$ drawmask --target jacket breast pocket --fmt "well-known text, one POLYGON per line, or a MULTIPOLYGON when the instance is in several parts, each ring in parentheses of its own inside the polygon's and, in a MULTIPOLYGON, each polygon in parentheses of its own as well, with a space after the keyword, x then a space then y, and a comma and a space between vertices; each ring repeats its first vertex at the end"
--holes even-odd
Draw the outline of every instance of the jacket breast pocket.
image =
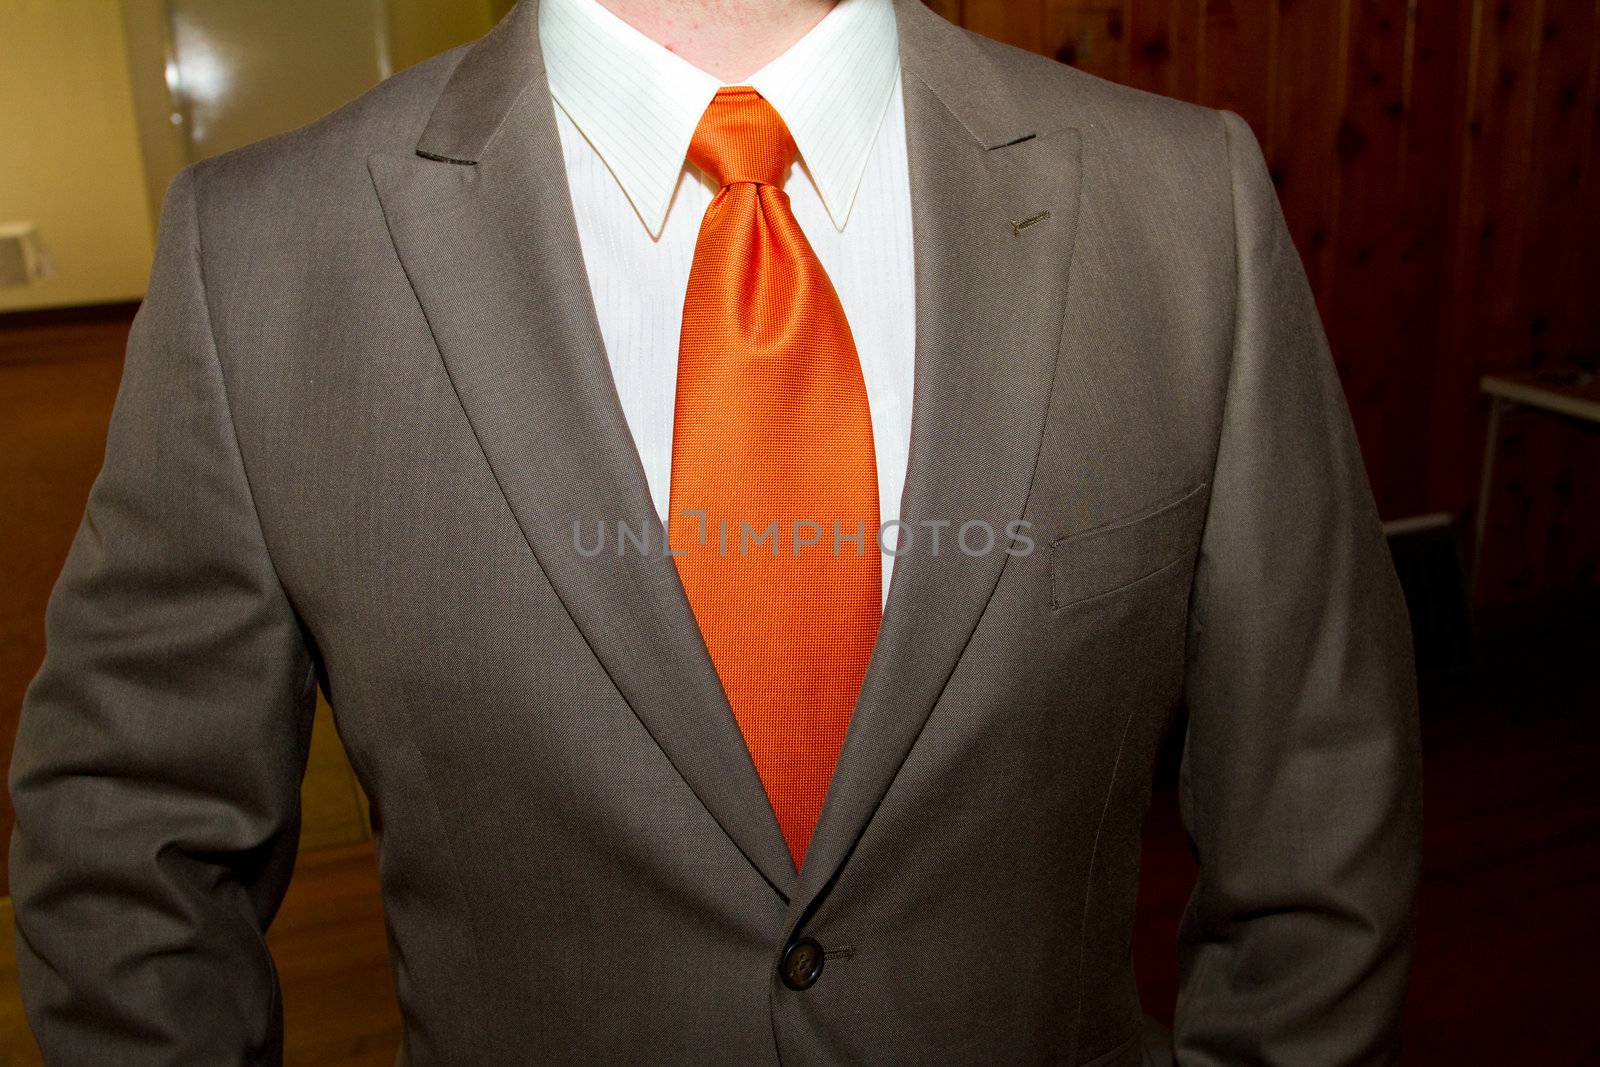
POLYGON ((1100 526, 1061 538, 1052 543, 1051 574, 1051 605, 1054 612, 1111 594, 1159 574, 1192 557, 1197 546, 1206 512, 1208 483, 1201 483, 1172 499, 1100 526))

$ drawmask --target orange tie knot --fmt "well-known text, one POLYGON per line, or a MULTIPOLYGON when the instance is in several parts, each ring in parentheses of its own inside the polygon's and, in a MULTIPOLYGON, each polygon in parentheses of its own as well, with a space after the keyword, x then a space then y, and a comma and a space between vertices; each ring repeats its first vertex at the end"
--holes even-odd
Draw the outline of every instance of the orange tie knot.
POLYGON ((689 160, 720 186, 749 182, 781 187, 784 174, 796 159, 797 147, 780 115, 753 87, 735 86, 719 90, 697 126, 688 151, 689 160))

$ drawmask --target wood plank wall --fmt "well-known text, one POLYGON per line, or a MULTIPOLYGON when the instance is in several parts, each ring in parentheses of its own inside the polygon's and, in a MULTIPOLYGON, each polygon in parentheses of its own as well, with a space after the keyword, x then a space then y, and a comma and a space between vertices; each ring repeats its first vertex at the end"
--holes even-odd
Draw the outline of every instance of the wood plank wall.
MULTIPOLYGON (((1140 88, 1240 113, 1260 139, 1325 319, 1381 510, 1387 519, 1438 511, 1465 513, 1474 505, 1486 408, 1476 388, 1484 372, 1543 367, 1600 357, 1600 3, 1595 0, 928 0, 930 7, 968 28, 1140 88)), ((1600 584, 1600 433, 1531 413, 1509 420, 1497 479, 1483 594, 1490 602, 1526 602, 1600 584)))

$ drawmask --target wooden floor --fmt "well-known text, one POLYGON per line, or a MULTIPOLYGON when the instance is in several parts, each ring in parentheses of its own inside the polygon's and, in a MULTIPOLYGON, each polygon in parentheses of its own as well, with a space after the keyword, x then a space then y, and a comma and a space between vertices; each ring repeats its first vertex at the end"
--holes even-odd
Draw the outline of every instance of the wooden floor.
MULTIPOLYGON (((1600 955, 1600 630, 1495 639, 1466 669, 1429 681, 1425 691, 1426 840, 1416 968, 1409 1005, 1407 1064, 1506 1064, 1557 1067, 1600 1063, 1597 963, 1600 955)), ((66 330, 54 355, 21 375, 0 375, 0 473, 4 478, 0 525, 6 559, 27 561, 9 576, 0 667, 0 719, 8 719, 39 654, 36 616, 65 548, 97 461, 125 323, 91 336, 66 330), (40 447, 47 412, 73 429, 67 447, 40 447)), ((392 995, 372 852, 363 845, 305 851, 283 909, 269 937, 283 979, 289 1064, 391 1064, 401 1026, 392 995)), ((1150 812, 1134 960, 1148 1011, 1169 1020, 1177 976, 1170 946, 1194 871, 1170 791, 1159 791, 1150 812)), ((0 916, 0 1065, 38 1063, 17 1002, 8 910, 0 916)), ((0 336, 0 360, 17 357, 0 336)))

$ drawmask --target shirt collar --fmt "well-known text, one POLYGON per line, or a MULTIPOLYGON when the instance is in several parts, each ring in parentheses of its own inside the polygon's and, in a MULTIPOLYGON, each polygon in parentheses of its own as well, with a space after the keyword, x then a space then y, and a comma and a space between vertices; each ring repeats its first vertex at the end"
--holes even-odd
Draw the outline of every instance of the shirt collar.
MULTIPOLYGON (((539 10, 539 37, 552 96, 608 166, 652 236, 660 236, 695 128, 722 82, 650 39, 594 0, 542 0, 539 10)), ((898 39, 891 0, 842 0, 804 37, 754 75, 738 83, 754 86, 782 116, 835 227, 844 229, 899 72, 898 39)))

